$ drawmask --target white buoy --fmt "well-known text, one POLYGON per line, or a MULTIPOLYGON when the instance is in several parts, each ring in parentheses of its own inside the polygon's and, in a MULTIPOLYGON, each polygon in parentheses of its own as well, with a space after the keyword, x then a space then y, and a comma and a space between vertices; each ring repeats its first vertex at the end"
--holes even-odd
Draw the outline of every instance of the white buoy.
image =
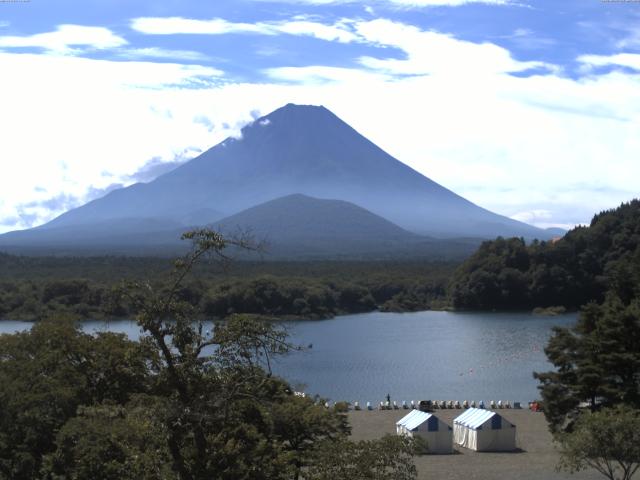
POLYGON ((501 409, 503 408, 503 404, 502 400, 499 400, 497 404, 498 408, 501 409))
POLYGON ((368 400, 366 404, 367 410, 372 410, 372 406, 370 402, 368 400))
POLYGON ((494 400, 491 400, 490 403, 490 407, 491 409, 495 409, 496 408, 496 404, 494 400))
POLYGON ((406 401, 404 399, 402 402, 402 408, 406 410, 407 408, 408 410, 408 406, 406 401))
POLYGON ((447 408, 452 409, 454 408, 454 404, 452 400, 449 400, 447 406, 447 408))
POLYGON ((460 409, 461 407, 461 406, 460 402, 456 400, 454 406, 456 409, 460 409))
POLYGON ((355 401, 354 404, 354 410, 359 411, 361 410, 361 408, 358 401, 355 401))
POLYGON ((467 409, 469 408, 469 404, 468 400, 464 400, 463 402, 463 406, 466 410, 467 409))
POLYGON ((393 409, 395 410, 399 409, 399 408, 396 401, 393 401, 393 409))
POLYGON ((411 408, 412 410, 416 409, 415 401, 413 400, 411 400, 411 408))

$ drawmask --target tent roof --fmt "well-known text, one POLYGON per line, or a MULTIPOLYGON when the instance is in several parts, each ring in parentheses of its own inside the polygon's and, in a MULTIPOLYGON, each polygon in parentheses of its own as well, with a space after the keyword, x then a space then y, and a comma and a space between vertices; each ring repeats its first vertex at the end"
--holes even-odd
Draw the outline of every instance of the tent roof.
POLYGON ((483 409, 474 408, 470 408, 463 413, 461 415, 454 419, 454 423, 473 429, 477 429, 487 422, 493 417, 497 415, 499 416, 497 412, 483 409))
POLYGON ((400 426, 400 425, 404 426, 407 430, 412 430, 416 428, 428 420, 433 414, 424 412, 417 410, 412 410, 411 412, 397 422, 396 421, 396 425, 400 426))

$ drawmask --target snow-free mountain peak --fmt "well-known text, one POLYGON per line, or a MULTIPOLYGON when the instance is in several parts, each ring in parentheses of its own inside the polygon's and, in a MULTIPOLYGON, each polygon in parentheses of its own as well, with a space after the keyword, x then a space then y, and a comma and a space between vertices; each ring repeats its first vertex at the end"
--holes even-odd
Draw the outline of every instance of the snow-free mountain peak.
MULTIPOLYGON (((474 204, 436 183, 389 155, 327 109, 320 106, 288 104, 260 118, 243 128, 238 138, 229 138, 176 169, 146 184, 137 184, 113 191, 104 197, 68 212, 44 226, 33 231, 34 236, 50 228, 87 228, 96 223, 104 224, 125 219, 132 224, 131 219, 150 220, 188 226, 209 224, 267 201, 293 194, 350 202, 411 232, 440 238, 459 237, 493 238, 499 235, 548 238, 551 233, 493 213, 474 204)), ((423 142, 430 142, 426 134, 423 142)))

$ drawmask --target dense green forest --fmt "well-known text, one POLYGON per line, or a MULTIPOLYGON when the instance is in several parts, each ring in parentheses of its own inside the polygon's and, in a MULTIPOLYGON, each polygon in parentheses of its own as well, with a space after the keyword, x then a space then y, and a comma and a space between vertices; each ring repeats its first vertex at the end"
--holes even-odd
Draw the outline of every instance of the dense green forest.
MULTIPOLYGON (((602 212, 594 217, 589 227, 575 228, 558 241, 525 243, 523 239, 498 239, 483 243, 475 254, 462 264, 419 261, 361 261, 272 262, 238 261, 226 266, 214 261, 204 261, 194 268, 193 275, 181 288, 180 297, 191 304, 201 317, 223 317, 232 313, 251 313, 293 318, 325 318, 340 314, 373 311, 413 311, 444 308, 487 310, 526 310, 558 306, 574 310, 590 301, 603 302, 606 291, 614 286, 627 298, 639 280, 631 267, 640 257, 640 202, 635 200, 614 210, 602 212)), ((161 290, 173 265, 167 259, 143 257, 28 257, 0 254, 0 319, 35 320, 54 313, 71 313, 84 318, 131 318, 137 313, 134 305, 120 295, 122 282, 144 280, 161 290)))
MULTIPOLYGON (((211 261, 204 261, 194 268, 193 276, 181 286, 180 298, 190 303, 202 317, 223 317, 232 313, 252 313, 294 318, 326 318, 339 314, 371 311, 377 309, 385 311, 412 311, 443 307, 446 302, 446 286, 456 265, 450 263, 398 262, 237 262, 226 265, 211 261)), ((28 257, 0 254, 0 318, 19 320, 34 320, 56 313, 70 313, 85 318, 131 318, 137 313, 133 304, 120 294, 123 281, 148 281, 156 288, 163 289, 173 264, 166 259, 118 257, 28 257)))
POLYGON ((528 245, 521 239, 499 239, 483 243, 476 253, 455 272, 449 290, 452 305, 458 309, 530 309, 538 307, 562 306, 571 309, 576 309, 591 301, 602 302, 608 289, 615 287, 623 297, 629 298, 639 279, 632 266, 640 260, 640 201, 634 200, 613 210, 602 212, 594 217, 589 227, 577 227, 558 240, 549 242, 533 242, 528 245))

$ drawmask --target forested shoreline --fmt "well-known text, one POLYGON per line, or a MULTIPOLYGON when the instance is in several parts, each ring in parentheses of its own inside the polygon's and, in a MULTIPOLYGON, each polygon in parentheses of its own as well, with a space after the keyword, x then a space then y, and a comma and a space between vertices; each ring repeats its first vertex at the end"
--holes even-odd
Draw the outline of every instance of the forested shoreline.
POLYGON ((522 239, 498 239, 483 243, 475 254, 463 263, 455 272, 448 291, 452 306, 457 309, 482 310, 532 309, 559 306, 575 310, 590 302, 602 303, 608 291, 615 289, 626 301, 631 297, 640 279, 640 201, 634 200, 617 208, 595 215, 589 227, 576 227, 557 241, 543 242, 535 241, 527 245, 522 239))
MULTIPOLYGON (((290 318, 320 319, 342 314, 366 312, 375 310, 403 312, 441 308, 446 305, 446 290, 449 279, 457 264, 452 263, 364 262, 237 262, 225 269, 218 264, 204 262, 195 269, 192 278, 182 286, 178 293, 181 300, 190 304, 201 318, 221 318, 233 313, 248 313, 290 318)), ((144 281, 161 291, 173 264, 165 259, 113 257, 76 258, 54 257, 23 257, 0 254, 0 318, 31 321, 59 313, 72 314, 83 319, 133 318, 137 312, 134 305, 121 293, 128 281, 144 281)))
MULTIPOLYGON (((394 261, 235 262, 227 269, 215 262, 203 262, 194 269, 192 278, 181 287, 180 298, 191 305, 201 318, 221 318, 234 313, 258 314, 288 318, 320 319, 342 314, 367 312, 376 310, 400 312, 450 308, 457 310, 530 310, 553 307, 575 311, 591 301, 602 303, 608 290, 614 288, 628 298, 640 279, 640 201, 634 200, 615 209, 595 215, 589 227, 577 227, 556 241, 526 243, 522 238, 499 239, 484 242, 475 254, 461 264, 452 262, 394 261)), ((0 319, 35 320, 57 313, 69 313, 84 319, 134 318, 136 308, 119 293, 128 281, 145 281, 160 291, 173 265, 165 258, 136 257, 36 257, 16 256, 0 253, 0 319)))

